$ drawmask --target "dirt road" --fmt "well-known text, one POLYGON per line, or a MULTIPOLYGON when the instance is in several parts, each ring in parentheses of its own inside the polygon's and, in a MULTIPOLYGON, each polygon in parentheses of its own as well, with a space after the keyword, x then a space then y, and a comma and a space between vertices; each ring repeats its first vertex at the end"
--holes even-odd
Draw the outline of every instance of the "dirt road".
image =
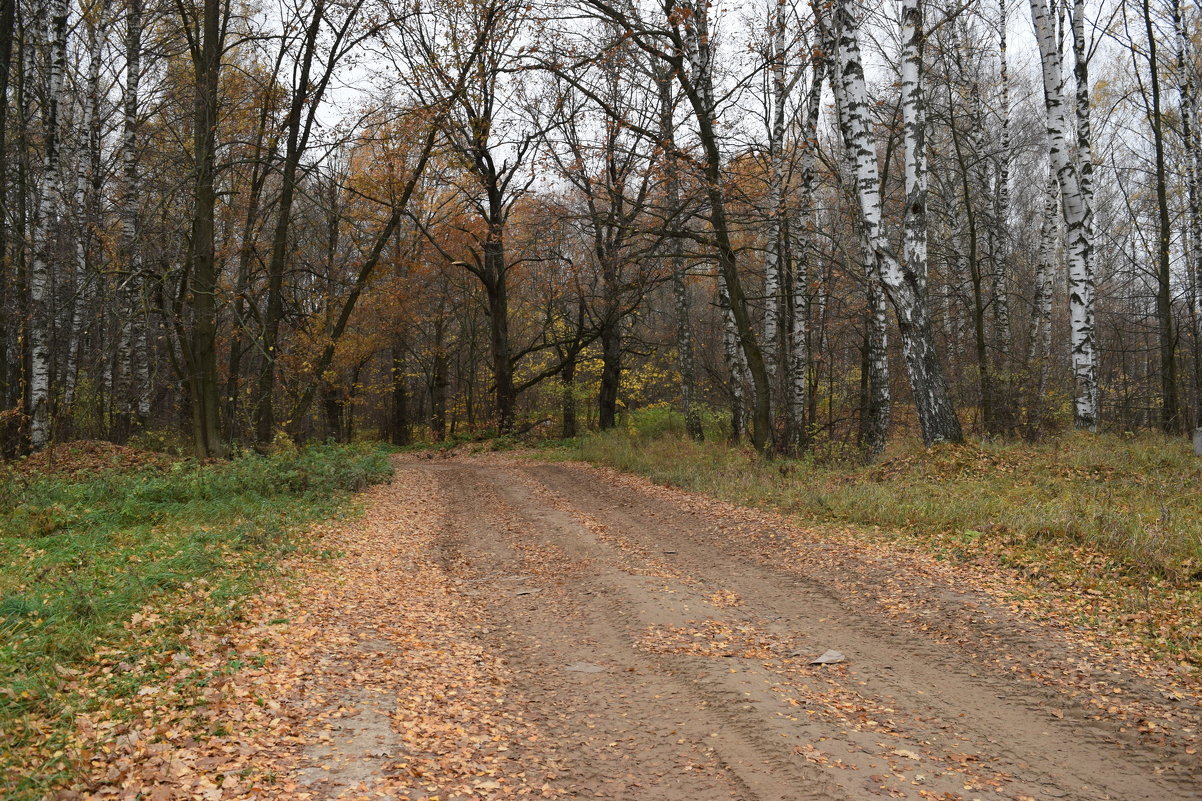
POLYGON ((1097 720, 1092 688, 1139 700, 1191 726, 1186 704, 1166 703, 1166 695, 1122 673, 1082 675, 1068 643, 1017 620, 982 596, 967 595, 914 575, 904 616, 880 603, 900 579, 889 564, 866 564, 834 545, 809 543, 826 553, 807 554, 770 522, 670 493, 640 491, 638 481, 618 485, 595 471, 573 466, 450 461, 416 468, 436 483, 447 506, 440 546, 443 562, 490 621, 487 645, 505 655, 519 693, 538 707, 536 721, 552 738, 571 745, 564 774, 575 797, 650 799, 1058 798, 1169 799, 1202 797, 1202 770, 1173 737, 1141 736, 1132 721, 1097 720), (807 663, 831 648, 847 656, 846 664, 812 666, 807 663))
MULTIPOLYGON (((251 797, 507 798, 520 796, 677 801, 844 799, 1107 799, 1165 801, 1202 798, 1197 683, 1168 671, 1128 666, 1075 637, 1072 628, 1033 624, 941 562, 818 537, 773 516, 740 509, 593 468, 502 459, 405 459, 392 485, 371 491, 367 516, 346 534, 344 576, 302 592, 309 628, 281 634, 296 678, 281 701, 293 729, 287 745, 260 749, 276 760, 271 788, 251 797), (837 664, 808 664, 829 649, 846 656, 837 664)), ((264 731, 285 732, 289 726, 275 721, 264 731)))

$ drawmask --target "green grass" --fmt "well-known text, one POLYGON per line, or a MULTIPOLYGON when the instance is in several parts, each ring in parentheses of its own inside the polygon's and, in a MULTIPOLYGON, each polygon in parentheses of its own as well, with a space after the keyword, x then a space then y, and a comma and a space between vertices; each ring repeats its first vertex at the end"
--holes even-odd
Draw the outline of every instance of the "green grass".
POLYGON ((326 445, 268 455, 245 455, 224 463, 179 462, 164 470, 148 468, 132 472, 109 471, 81 478, 45 476, 28 479, 12 471, 0 477, 0 776, 11 777, 2 788, 12 798, 32 798, 71 767, 62 747, 72 711, 88 701, 63 689, 72 668, 102 647, 128 643, 132 636, 125 626, 136 612, 161 608, 163 621, 155 633, 153 647, 172 648, 171 633, 208 615, 232 613, 236 603, 279 558, 304 544, 296 535, 306 523, 347 511, 350 493, 391 474, 383 449, 326 445))
POLYGON ((747 449, 713 441, 697 444, 658 424, 642 422, 625 429, 592 436, 543 454, 541 458, 580 459, 649 477, 656 482, 697 491, 738 504, 771 509, 798 516, 803 521, 856 529, 860 535, 924 548, 943 558, 971 561, 984 558, 1014 569, 1066 597, 1085 589, 1102 591, 1114 602, 1098 614, 1139 618, 1141 639, 1202 665, 1202 546, 1202 459, 1193 456, 1188 441, 1148 434, 1139 436, 1068 434, 1039 444, 983 442, 923 449, 915 443, 895 443, 883 461, 867 466, 852 460, 763 460, 747 449))

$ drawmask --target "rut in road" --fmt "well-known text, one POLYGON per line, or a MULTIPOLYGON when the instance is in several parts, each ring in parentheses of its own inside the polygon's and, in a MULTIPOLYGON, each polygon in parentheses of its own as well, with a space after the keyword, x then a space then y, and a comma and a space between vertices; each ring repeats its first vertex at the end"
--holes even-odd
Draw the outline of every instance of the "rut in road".
POLYGON ((499 459, 418 462, 447 501, 437 541, 443 564, 487 621, 484 646, 504 657, 517 693, 532 704, 525 717, 559 744, 564 764, 563 787, 571 797, 619 799, 1091 799, 1196 799, 1202 797, 1202 771, 1192 749, 1197 733, 1197 703, 1178 701, 1116 663, 1102 665, 1058 632, 1022 621, 984 595, 942 585, 936 575, 901 575, 908 567, 816 539, 800 548, 788 523, 578 465, 544 465, 499 459), (1101 687, 1160 725, 1143 732, 1122 718, 1099 713, 1093 694, 1101 687), (831 647, 849 657, 844 664, 811 667, 809 660, 831 647))

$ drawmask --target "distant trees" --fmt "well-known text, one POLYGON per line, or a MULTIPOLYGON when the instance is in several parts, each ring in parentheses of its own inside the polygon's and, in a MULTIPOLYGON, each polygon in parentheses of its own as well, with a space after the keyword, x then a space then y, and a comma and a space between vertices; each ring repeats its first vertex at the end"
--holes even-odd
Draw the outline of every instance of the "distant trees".
POLYGON ((443 436, 487 426, 511 432, 555 417, 564 433, 621 425, 627 410, 657 405, 685 435, 745 437, 763 453, 881 452, 892 433, 911 428, 927 443, 961 440, 965 428, 989 436, 1033 436, 1069 424, 1085 429, 1155 427, 1173 433, 1202 418, 1202 162, 1198 118, 1197 8, 1171 0, 1046 2, 900 0, 877 9, 846 0, 821 5, 765 0, 733 9, 689 0, 582 0, 558 8, 503 0, 302 2, 280 16, 215 0, 0 0, 0 433, 7 456, 76 436, 139 442, 179 435, 198 456, 220 456, 239 443, 264 448, 276 437, 443 436), (1012 55, 1038 52, 1037 70, 1012 55))

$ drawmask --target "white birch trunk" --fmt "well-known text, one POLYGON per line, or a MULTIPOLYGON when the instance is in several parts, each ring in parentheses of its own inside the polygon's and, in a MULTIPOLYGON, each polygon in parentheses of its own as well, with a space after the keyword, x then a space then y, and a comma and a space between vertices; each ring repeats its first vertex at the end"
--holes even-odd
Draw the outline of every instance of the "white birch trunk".
MULTIPOLYGON (((1063 71, 1058 43, 1045 0, 1030 0, 1032 18, 1041 55, 1049 150, 1053 167, 1060 187, 1061 203, 1066 229, 1066 257, 1068 268, 1072 363, 1073 367, 1075 423, 1078 428, 1096 432, 1098 423, 1098 394, 1094 321, 1093 214, 1089 187, 1091 158, 1088 148, 1088 86, 1080 86, 1078 92, 1078 106, 1082 103, 1082 91, 1086 108, 1078 110, 1078 164, 1071 156, 1063 71)), ((1073 20, 1074 40, 1081 19, 1078 13, 1073 20)))
POLYGON ((790 357, 786 402, 789 426, 792 436, 791 446, 799 453, 807 446, 806 415, 809 391, 808 382, 809 360, 808 344, 809 294, 810 269, 817 252, 815 240, 816 226, 814 197, 817 185, 818 144, 817 129, 821 107, 822 88, 826 77, 827 61, 825 57, 813 58, 811 84, 801 123, 800 189, 797 245, 792 287, 792 318, 789 331, 790 357))
POLYGON ((780 358, 782 294, 782 271, 786 224, 783 202, 785 114, 788 90, 785 71, 786 27, 786 14, 789 6, 785 0, 777 0, 772 20, 772 34, 770 48, 770 60, 772 111, 769 129, 769 166, 767 200, 770 216, 765 258, 763 354, 771 383, 775 388, 780 358))
POLYGON ((718 289, 718 303, 722 317, 724 355, 731 381, 730 389, 732 401, 732 436, 737 439, 748 431, 748 411, 744 389, 749 381, 749 372, 743 352, 739 345, 739 337, 724 274, 719 269, 717 273, 718 289))
MULTIPOLYGON (((78 363, 82 342, 85 311, 92 302, 94 289, 98 281, 93 261, 98 233, 101 202, 100 192, 102 125, 101 106, 103 98, 101 79, 101 58, 107 38, 106 0, 100 0, 84 12, 88 39, 88 69, 77 148, 75 202, 78 218, 76 245, 76 282, 66 364, 63 376, 64 407, 69 410, 74 401, 78 372, 78 363)), ((69 191, 64 183, 62 193, 65 198, 69 191)))
POLYGON ((772 447, 774 436, 771 411, 771 385, 756 329, 752 320, 738 271, 736 251, 731 241, 723 190, 723 158, 716 126, 719 121, 713 85, 713 53, 708 26, 709 5, 685 2, 669 15, 672 24, 681 26, 681 43, 688 66, 687 73, 679 76, 693 109, 699 138, 705 154, 705 188, 717 252, 718 267, 724 278, 744 369, 751 381, 754 424, 751 431, 753 443, 759 451, 766 452, 772 447))
POLYGON ((1057 198, 1058 192, 1057 181, 1054 176, 1049 176, 1045 197, 1044 213, 1040 231, 1038 259, 1034 279, 1035 289, 1029 330, 1027 364, 1035 366, 1037 373, 1036 385, 1039 390, 1046 386, 1051 348, 1051 318, 1056 266, 1057 242, 1060 232, 1057 198))
MULTIPOLYGON (((925 283, 925 205, 922 224, 906 225, 907 251, 924 260, 902 264, 892 252, 883 228, 878 164, 870 128, 867 92, 851 0, 839 0, 835 7, 836 77, 841 87, 840 129, 854 166, 854 177, 865 235, 872 250, 880 278, 897 317, 911 386, 924 442, 929 445, 941 441, 961 442, 962 434, 934 346, 923 288, 925 283)), ((910 165, 922 163, 920 155, 910 153, 918 148, 926 134, 922 128, 921 67, 912 63, 909 68, 915 86, 902 92, 910 96, 911 111, 910 126, 906 132, 908 208, 916 197, 926 201, 910 165)), ((921 10, 915 0, 906 0, 913 39, 921 40, 921 10)), ((909 52, 916 52, 916 46, 903 42, 909 52)))
POLYGON ((905 147, 905 177, 906 205, 903 225, 904 229, 903 260, 916 277, 919 294, 924 294, 927 280, 927 222, 926 205, 928 192, 925 109, 923 94, 923 11, 920 0, 901 0, 901 101, 905 147))
MULTIPOLYGON (((1199 180, 1202 175, 1202 149, 1198 140, 1198 121, 1194 79, 1197 66, 1192 41, 1189 35, 1179 0, 1173 0, 1172 13, 1177 46, 1177 65, 1178 93, 1180 106, 1182 139, 1185 152, 1186 210, 1185 253, 1195 348, 1202 339, 1202 200, 1199 196, 1199 180)), ((1202 370, 1195 369, 1195 426, 1202 426, 1202 370)))
POLYGON ((1001 105, 999 112, 1001 118, 1000 149, 998 169, 996 228, 998 254, 993 283, 994 304, 998 329, 998 351, 1005 362, 1011 349, 1012 333, 1009 290, 1012 243, 1010 224, 1010 178, 1011 144, 1010 121, 1011 106, 1008 61, 1008 0, 999 0, 999 24, 998 28, 1001 105))
POLYGON ((142 407, 148 404, 148 361, 144 346, 139 349, 138 344, 146 340, 141 312, 142 276, 137 251, 140 182, 138 168, 137 116, 139 111, 141 71, 142 0, 129 0, 126 15, 126 74, 122 105, 122 146, 121 153, 123 198, 121 214, 120 262, 125 275, 119 286, 119 300, 121 319, 117 372, 119 378, 115 401, 119 437, 124 438, 136 422, 134 417, 143 418, 142 407))
POLYGON ((891 421, 892 405, 888 351, 887 301, 879 272, 879 262, 866 240, 861 243, 865 260, 869 310, 869 327, 867 345, 868 383, 870 403, 869 418, 864 428, 867 453, 869 458, 876 458, 884 451, 891 421))
POLYGON ((30 354, 29 403, 30 421, 30 444, 36 451, 49 443, 51 431, 50 408, 51 403, 50 382, 51 363, 49 302, 52 289, 51 263, 60 240, 60 218, 54 198, 60 184, 61 161, 59 135, 59 111, 66 64, 67 20, 68 7, 66 0, 55 0, 50 7, 48 38, 51 46, 49 79, 44 120, 43 183, 34 240, 34 253, 30 270, 30 318, 29 332, 30 354))

